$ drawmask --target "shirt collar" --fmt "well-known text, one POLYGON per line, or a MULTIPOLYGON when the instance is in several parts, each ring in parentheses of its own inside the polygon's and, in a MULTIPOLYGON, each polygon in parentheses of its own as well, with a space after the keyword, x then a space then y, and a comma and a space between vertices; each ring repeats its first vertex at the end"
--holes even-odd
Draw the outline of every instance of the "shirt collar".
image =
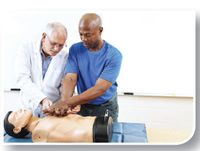
POLYGON ((51 60, 52 56, 49 56, 45 57, 44 52, 42 50, 42 44, 41 42, 40 48, 40 52, 42 57, 46 58, 50 58, 51 60))

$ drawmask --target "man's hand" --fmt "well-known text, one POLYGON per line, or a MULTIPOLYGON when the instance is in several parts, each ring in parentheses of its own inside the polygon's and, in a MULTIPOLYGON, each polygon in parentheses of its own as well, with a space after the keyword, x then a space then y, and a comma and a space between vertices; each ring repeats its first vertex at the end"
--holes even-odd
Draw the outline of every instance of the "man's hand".
POLYGON ((52 105, 47 109, 44 111, 44 114, 51 115, 60 116, 64 116, 68 114, 69 111, 70 113, 69 107, 66 102, 67 101, 60 101, 58 102, 57 102, 52 105))
POLYGON ((42 106, 42 110, 44 114, 46 110, 52 105, 52 101, 47 98, 44 98, 41 102, 42 106))
POLYGON ((68 114, 75 114, 80 111, 81 105, 78 105, 74 107, 69 109, 68 112, 68 114))

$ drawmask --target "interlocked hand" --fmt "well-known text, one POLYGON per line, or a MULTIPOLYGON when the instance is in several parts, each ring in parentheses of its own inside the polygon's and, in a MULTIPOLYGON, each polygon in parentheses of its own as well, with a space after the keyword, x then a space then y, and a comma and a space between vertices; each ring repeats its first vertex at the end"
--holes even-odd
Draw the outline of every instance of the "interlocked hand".
POLYGON ((48 115, 63 116, 67 115, 69 111, 69 107, 66 102, 67 101, 60 101, 58 102, 57 102, 53 104, 47 109, 43 110, 43 113, 48 115))

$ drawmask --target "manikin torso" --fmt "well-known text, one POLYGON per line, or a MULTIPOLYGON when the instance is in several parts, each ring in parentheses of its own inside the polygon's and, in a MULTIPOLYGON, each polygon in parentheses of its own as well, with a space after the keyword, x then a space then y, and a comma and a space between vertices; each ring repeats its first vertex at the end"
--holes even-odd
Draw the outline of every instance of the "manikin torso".
POLYGON ((76 114, 70 114, 64 117, 60 117, 50 116, 42 118, 35 117, 31 117, 31 119, 27 126, 27 130, 31 132, 32 132, 32 138, 33 142, 93 142, 93 125, 96 117, 83 117, 76 114))

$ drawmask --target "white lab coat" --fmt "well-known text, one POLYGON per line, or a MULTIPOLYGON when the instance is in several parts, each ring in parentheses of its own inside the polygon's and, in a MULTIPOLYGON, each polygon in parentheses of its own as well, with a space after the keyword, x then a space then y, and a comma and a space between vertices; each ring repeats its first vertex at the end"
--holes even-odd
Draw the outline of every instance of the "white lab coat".
POLYGON ((45 117, 42 113, 42 107, 40 103, 46 96, 49 99, 54 102, 60 100, 61 96, 61 91, 62 83, 64 76, 65 65, 66 63, 68 54, 66 50, 61 50, 56 56, 52 57, 52 59, 44 78, 44 80, 42 76, 42 62, 40 50, 41 44, 41 40, 39 40, 35 42, 29 42, 21 46, 17 54, 15 68, 17 83, 20 89, 21 108, 24 108, 32 111, 33 112, 33 116, 37 116, 40 115, 40 117, 45 117))

